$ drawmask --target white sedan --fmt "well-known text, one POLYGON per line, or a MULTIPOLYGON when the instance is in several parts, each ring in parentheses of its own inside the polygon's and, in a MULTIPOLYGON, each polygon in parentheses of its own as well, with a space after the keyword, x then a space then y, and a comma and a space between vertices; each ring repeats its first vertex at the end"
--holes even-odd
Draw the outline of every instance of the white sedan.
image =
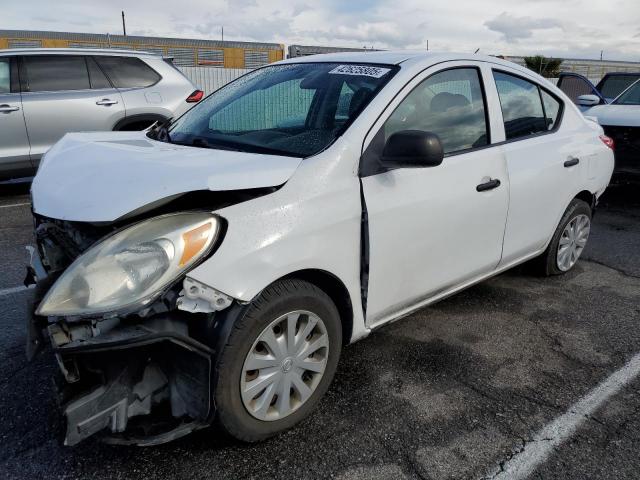
POLYGON ((46 154, 32 187, 37 244, 28 275, 38 283, 36 312, 29 323, 29 353, 34 356, 46 330, 65 380, 66 444, 74 444, 96 433, 117 442, 160 443, 212 424, 241 440, 258 441, 289 428, 311 413, 331 384, 343 346, 369 335, 374 329, 523 262, 533 260, 543 275, 561 274, 573 269, 588 239, 593 211, 613 171, 613 153, 601 127, 586 118, 560 90, 529 70, 493 57, 415 52, 337 53, 292 59, 255 70, 212 94, 175 122, 144 132, 68 134, 46 154))

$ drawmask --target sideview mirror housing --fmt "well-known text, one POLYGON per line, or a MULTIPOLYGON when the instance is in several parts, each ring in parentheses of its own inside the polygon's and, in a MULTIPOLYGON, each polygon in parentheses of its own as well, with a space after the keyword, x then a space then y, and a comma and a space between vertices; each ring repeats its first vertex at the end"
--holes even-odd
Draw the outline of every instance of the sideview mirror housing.
POLYGON ((440 138, 434 133, 417 130, 404 130, 395 133, 390 136, 386 142, 382 153, 381 160, 382 166, 389 169, 402 168, 417 168, 432 167, 440 165, 443 161, 444 155, 443 147, 440 138))
POLYGON ((585 94, 587 95, 582 95, 578 96, 577 101, 577 103, 581 106, 589 107, 593 106, 598 105, 601 103, 601 99, 597 95, 589 94, 585 94))

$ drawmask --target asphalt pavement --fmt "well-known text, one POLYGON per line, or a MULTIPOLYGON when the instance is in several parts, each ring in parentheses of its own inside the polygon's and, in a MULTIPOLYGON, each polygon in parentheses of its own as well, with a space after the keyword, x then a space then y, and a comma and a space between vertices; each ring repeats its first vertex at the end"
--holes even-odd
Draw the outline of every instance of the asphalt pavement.
POLYGON ((29 364, 24 357, 24 326, 30 290, 21 290, 26 253, 23 247, 32 241, 29 199, 25 188, 15 188, 0 198, 0 419, 0 478, 44 478, 309 479, 465 479, 508 478, 509 468, 541 452, 529 478, 552 479, 640 479, 640 380, 634 377, 607 394, 601 386, 640 352, 640 185, 610 186, 596 215, 587 251, 574 270, 564 276, 548 278, 533 277, 526 267, 516 268, 378 331, 367 338, 344 349, 336 379, 316 412, 299 426, 278 437, 256 445, 240 444, 209 428, 164 446, 143 448, 107 446, 91 439, 73 448, 61 446, 63 427, 51 382, 55 366, 48 352, 29 364), (565 418, 575 422, 559 442, 538 435, 565 418), (587 415, 577 408, 595 391, 602 400, 587 415))

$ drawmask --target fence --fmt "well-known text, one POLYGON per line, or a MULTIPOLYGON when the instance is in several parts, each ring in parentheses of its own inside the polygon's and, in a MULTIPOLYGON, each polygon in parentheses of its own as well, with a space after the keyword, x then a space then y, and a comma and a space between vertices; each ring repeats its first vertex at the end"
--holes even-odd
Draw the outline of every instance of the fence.
POLYGON ((235 79, 251 71, 251 69, 235 69, 223 68, 201 67, 185 67, 179 66, 178 68, 199 88, 203 90, 207 95, 235 79))

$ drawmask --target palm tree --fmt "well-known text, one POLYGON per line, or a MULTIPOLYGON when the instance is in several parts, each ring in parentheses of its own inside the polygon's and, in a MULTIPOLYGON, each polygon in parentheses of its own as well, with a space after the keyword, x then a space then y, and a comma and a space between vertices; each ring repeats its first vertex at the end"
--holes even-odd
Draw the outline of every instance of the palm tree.
POLYGON ((523 58, 527 68, 547 78, 555 78, 559 76, 560 71, 560 67, 564 59, 546 57, 539 55, 523 58))

